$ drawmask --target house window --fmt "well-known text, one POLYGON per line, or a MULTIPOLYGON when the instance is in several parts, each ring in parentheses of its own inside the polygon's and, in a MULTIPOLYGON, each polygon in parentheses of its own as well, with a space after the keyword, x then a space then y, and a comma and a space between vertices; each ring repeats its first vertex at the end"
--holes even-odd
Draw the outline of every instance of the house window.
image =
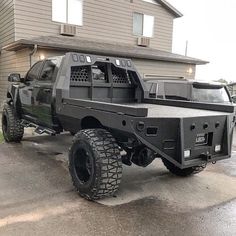
POLYGON ((149 37, 153 37, 154 25, 154 16, 147 15, 139 13, 134 13, 133 16, 133 34, 139 36, 149 37))
POLYGON ((83 0, 52 0, 52 20, 58 22, 70 24, 77 25, 81 26, 83 22, 83 0))

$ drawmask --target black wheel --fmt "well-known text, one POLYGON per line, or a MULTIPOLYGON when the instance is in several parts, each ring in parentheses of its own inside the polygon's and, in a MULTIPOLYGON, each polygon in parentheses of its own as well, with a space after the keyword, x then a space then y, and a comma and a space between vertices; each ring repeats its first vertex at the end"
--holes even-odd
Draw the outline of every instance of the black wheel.
POLYGON ((17 116, 14 111, 12 106, 8 104, 4 104, 4 106, 2 116, 2 129, 4 138, 6 142, 20 142, 22 139, 24 132, 24 128, 21 124, 21 121, 17 116))
POLYGON ((122 175, 122 162, 119 147, 116 142, 112 135, 107 131, 102 129, 89 129, 87 130, 83 130, 77 133, 74 137, 72 146, 69 152, 69 169, 72 179, 73 184, 80 195, 85 198, 91 200, 95 200, 104 197, 113 195, 118 190, 122 175))
POLYGON ((181 169, 177 167, 169 161, 163 158, 162 157, 162 161, 166 168, 173 174, 179 176, 186 177, 192 175, 197 174, 204 170, 206 166, 207 165, 199 166, 191 167, 183 169, 181 169))

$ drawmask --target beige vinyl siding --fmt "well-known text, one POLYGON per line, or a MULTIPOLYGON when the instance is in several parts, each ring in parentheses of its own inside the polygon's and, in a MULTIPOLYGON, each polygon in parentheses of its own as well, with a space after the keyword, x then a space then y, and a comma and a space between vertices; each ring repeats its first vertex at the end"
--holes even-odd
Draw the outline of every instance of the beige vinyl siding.
MULTIPOLYGON (((133 35, 133 13, 138 12, 155 17, 154 32, 153 38, 151 38, 151 47, 156 49, 170 51, 172 47, 173 17, 169 12, 160 5, 156 5, 140 0, 133 0, 132 4, 130 0, 84 0, 84 7, 83 26, 77 26, 77 37, 114 42, 124 43, 132 45, 136 45, 137 37, 133 35)), ((42 36, 59 35, 60 23, 52 21, 52 5, 51 0, 0 0, 0 48, 16 40, 42 36)), ((23 77, 30 67, 30 53, 32 49, 26 49, 15 52, 2 51, 0 55, 0 104, 6 96, 6 90, 8 85, 7 76, 13 72, 20 73, 23 77)), ((191 65, 180 63, 138 59, 132 59, 142 77, 148 74, 160 76, 166 76, 183 77, 193 79, 195 75, 195 65, 191 65), (190 76, 187 71, 191 67, 193 72, 190 76)), ((66 52, 46 49, 40 49, 32 56, 32 64, 40 59, 40 55, 44 55, 46 58, 61 55, 66 52)))
MULTIPOLYGON (((132 60, 143 79, 145 75, 151 75, 176 77, 183 77, 187 79, 194 79, 196 66, 195 65, 179 63, 149 60, 141 59, 135 59, 133 58, 132 60), (188 72, 189 68, 192 68, 193 72, 191 75, 188 72)), ((22 50, 17 52, 17 57, 15 67, 17 72, 24 76, 25 74, 28 70, 30 66, 30 61, 29 56, 30 50, 22 50)), ((51 50, 45 49, 39 49, 35 55, 33 55, 32 60, 32 64, 33 64, 39 60, 40 60, 40 56, 43 55, 47 58, 64 55, 66 53, 62 51, 51 50)))
MULTIPOLYGON (((85 38, 104 40, 114 42, 126 43, 135 45, 138 37, 133 35, 133 12, 138 12, 154 16, 155 18, 154 31, 154 35, 151 41, 151 47, 162 50, 171 51, 172 45, 172 41, 173 21, 174 17, 161 6, 152 4, 141 0, 134 0, 132 4, 129 0, 101 0, 97 1, 93 0, 84 0, 83 19, 83 26, 77 26, 77 36, 85 38)), ((52 5, 51 0, 15 0, 15 13, 16 35, 16 39, 35 37, 38 37, 44 35, 59 35, 59 31, 60 23, 54 22, 52 20, 52 5)))
POLYGON ((195 75, 196 65, 187 64, 172 62, 159 61, 149 60, 137 59, 133 59, 133 61, 137 69, 142 77, 144 78, 145 75, 151 75, 173 77, 183 77, 187 79, 194 79, 195 75), (192 68, 192 74, 188 74, 189 68, 192 68))
MULTIPOLYGON (((29 49, 26 49, 15 52, 12 52, 2 51, 2 54, 0 56, 0 79, 1 77, 0 84, 0 108, 2 105, 2 101, 6 98, 6 94, 7 88, 9 84, 7 80, 7 78, 9 74, 15 72, 21 74, 21 77, 24 77, 27 71, 29 70, 30 66, 30 56, 31 50, 29 49)), ((32 64, 33 64, 39 60, 41 55, 43 54, 46 58, 56 56, 64 55, 65 53, 61 51, 49 50, 45 50, 39 49, 32 57, 32 64)))
MULTIPOLYGON (((14 41, 14 4, 13 0, 0 0, 0 49, 4 46, 14 41)), ((7 78, 8 74, 13 71, 15 70, 16 61, 16 57, 14 52, 9 52, 1 51, 0 58, 0 107, 3 100, 6 96, 6 90, 8 85, 7 78)))
MULTIPOLYGON (((146 75, 166 76, 175 77, 183 77, 189 79, 194 79, 195 75, 195 65, 186 64, 180 63, 169 62, 159 61, 140 59, 133 59, 134 64, 142 77, 146 75), (187 71, 191 66, 193 72, 190 76, 187 71)), ((7 79, 7 75, 11 72, 15 72, 20 73, 23 78, 30 67, 30 60, 29 53, 32 52, 28 49, 27 49, 16 52, 17 53, 11 52, 4 52, 0 58, 5 58, 1 65, 4 69, 4 70, 0 86, 1 90, 1 94, 0 101, 6 96, 6 89, 8 84, 7 79)), ((47 50, 39 49, 36 54, 32 58, 32 65, 40 59, 40 55, 44 55, 46 58, 51 57, 57 56, 64 55, 65 52, 61 51, 51 50, 47 50)))
MULTIPOLYGON (((138 71, 143 78, 146 75, 168 76, 173 77, 184 77, 188 79, 194 79, 195 75, 195 65, 179 63, 159 61, 140 59, 132 59, 138 71), (192 68, 193 72, 190 76, 188 73, 189 68, 192 68)), ((29 53, 32 52, 28 49, 24 49, 15 53, 7 53, 8 55, 13 54, 8 57, 3 57, 7 60, 2 64, 6 69, 11 70, 14 66, 14 71, 21 74, 22 77, 24 77, 26 72, 30 69, 30 62, 29 53)), ((51 50, 45 49, 39 49, 32 57, 32 65, 39 60, 41 55, 43 55, 47 58, 56 56, 60 56, 66 53, 62 51, 51 50)), ((6 75, 5 78, 5 84, 7 84, 6 75)))
POLYGON ((21 74, 21 77, 24 77, 26 72, 29 70, 30 66, 30 58, 29 53, 30 55, 31 51, 32 50, 26 49, 18 51, 16 53, 16 66, 15 71, 20 74, 21 74))
POLYGON ((61 56, 65 55, 66 52, 54 50, 46 49, 38 49, 36 53, 35 54, 34 56, 33 54, 32 61, 32 65, 38 61, 40 60, 40 56, 42 55, 46 58, 56 57, 57 56, 61 56))
POLYGON ((24 76, 26 71, 28 70, 30 66, 30 62, 29 57, 30 50, 23 50, 15 52, 8 52, 3 50, 1 53, 0 58, 0 107, 2 106, 2 102, 6 99, 6 92, 9 85, 8 81, 7 79, 9 74, 14 72, 19 73, 23 76, 24 76))
POLYGON ((4 45, 10 42, 14 41, 14 5, 13 0, 1 0, 0 3, 0 48, 4 45))
POLYGON ((14 52, 8 52, 2 51, 1 55, 0 56, 0 107, 2 106, 2 102, 6 97, 6 93, 8 85, 8 81, 7 80, 8 76, 10 73, 15 71, 16 60, 16 56, 14 52))

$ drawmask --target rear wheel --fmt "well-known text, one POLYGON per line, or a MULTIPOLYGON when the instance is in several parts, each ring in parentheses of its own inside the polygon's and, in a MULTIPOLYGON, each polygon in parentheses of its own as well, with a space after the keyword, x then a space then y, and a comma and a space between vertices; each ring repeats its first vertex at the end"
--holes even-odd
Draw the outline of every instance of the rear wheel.
POLYGON ((6 142, 20 142, 22 139, 24 132, 24 128, 21 124, 21 121, 15 113, 13 108, 14 107, 6 103, 4 106, 2 116, 2 129, 4 138, 6 142))
POLYGON ((162 161, 166 168, 173 174, 179 176, 185 177, 200 173, 202 171, 205 169, 206 165, 200 166, 191 167, 183 169, 181 169, 176 166, 169 161, 164 158, 162 158, 162 161))
POLYGON ((112 135, 107 131, 103 129, 90 129, 86 130, 82 130, 75 135, 73 140, 73 144, 69 152, 69 169, 72 179, 74 186, 81 196, 87 199, 92 200, 99 199, 103 197, 114 195, 114 193, 118 190, 122 175, 122 164, 120 152, 119 147, 116 142, 112 135))

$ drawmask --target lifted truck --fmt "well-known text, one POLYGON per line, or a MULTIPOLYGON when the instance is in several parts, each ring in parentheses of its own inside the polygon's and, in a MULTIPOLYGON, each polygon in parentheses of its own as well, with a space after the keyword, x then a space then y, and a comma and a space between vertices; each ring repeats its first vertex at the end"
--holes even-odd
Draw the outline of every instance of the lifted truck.
POLYGON ((63 56, 36 62, 23 79, 19 74, 11 74, 8 79, 12 83, 7 94, 7 100, 4 106, 2 117, 2 129, 6 142, 20 142, 24 132, 24 127, 35 127, 38 133, 58 134, 64 131, 70 131, 74 136, 72 145, 69 151, 69 169, 74 186, 82 197, 92 200, 111 195, 117 191, 122 178, 122 163, 129 165, 133 163, 139 166, 146 167, 156 158, 160 157, 169 171, 180 176, 188 176, 200 172, 206 167, 207 163, 229 158, 231 154, 232 137, 235 120, 234 108, 232 105, 212 104, 183 101, 175 101, 149 98, 149 92, 135 68, 131 60, 104 56, 88 55, 81 53, 68 53, 63 56))

